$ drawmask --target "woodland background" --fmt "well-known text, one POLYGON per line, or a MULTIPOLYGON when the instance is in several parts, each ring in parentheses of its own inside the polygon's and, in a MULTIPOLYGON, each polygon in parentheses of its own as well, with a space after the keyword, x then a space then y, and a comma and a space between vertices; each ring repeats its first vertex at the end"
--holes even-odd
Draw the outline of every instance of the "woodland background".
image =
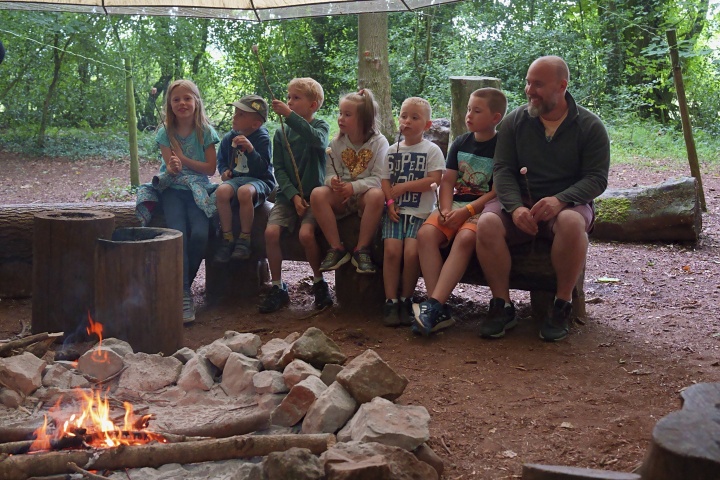
MULTIPOLYGON (((389 73, 384 80, 392 100, 384 106, 384 133, 391 138, 397 131, 392 117, 405 97, 418 95, 427 98, 434 107, 434 118, 450 116, 449 76, 480 75, 500 78, 512 108, 524 102, 523 85, 527 67, 538 55, 557 54, 566 58, 571 70, 570 90, 578 101, 603 117, 614 141, 614 160, 641 156, 683 156, 682 138, 666 37, 667 29, 676 29, 686 89, 700 161, 715 163, 716 137, 720 130, 720 57, 718 53, 720 8, 716 0, 574 0, 562 2, 465 0, 412 12, 375 14, 371 36, 358 38, 358 24, 363 14, 261 23, 197 18, 121 16, 3 10, 0 1, 0 36, 8 52, 0 72, 0 149, 42 156, 127 158, 127 133, 124 59, 131 60, 141 159, 158 160, 152 134, 159 122, 158 111, 167 85, 176 78, 191 78, 199 85, 210 117, 220 133, 229 130, 232 110, 225 105, 244 94, 257 93, 270 98, 251 46, 257 43, 273 92, 282 99, 288 81, 295 76, 314 76, 325 88, 326 102, 319 112, 334 128, 338 97, 357 88, 366 47, 361 42, 387 36, 389 73), (154 86, 160 93, 156 99, 149 94, 154 86)), ((272 118, 268 125, 271 131, 277 126, 272 118)))

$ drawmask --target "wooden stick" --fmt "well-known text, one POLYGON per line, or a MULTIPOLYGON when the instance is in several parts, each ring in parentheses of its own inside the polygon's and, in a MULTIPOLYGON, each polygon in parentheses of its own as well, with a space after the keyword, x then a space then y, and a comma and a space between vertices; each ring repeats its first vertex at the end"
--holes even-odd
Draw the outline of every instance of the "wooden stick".
POLYGON ((334 434, 324 434, 292 435, 285 435, 237 436, 229 438, 170 444, 151 444, 139 446, 124 446, 106 449, 95 449, 87 451, 64 451, 10 456, 0 461, 0 478, 7 480, 23 480, 33 476, 47 476, 71 471, 67 463, 72 462, 85 469, 100 470, 116 470, 126 468, 158 467, 170 463, 192 463, 264 456, 277 451, 284 451, 293 447, 306 448, 318 456, 336 443, 334 434))
MULTIPOLYGON (((0 345, 0 356, 6 356, 5 353, 19 348, 23 348, 34 343, 45 340, 51 337, 48 332, 44 332, 8 342, 0 345)), ((57 336, 63 335, 62 333, 53 335, 57 336)))
POLYGON ((108 477, 103 476, 94 474, 77 466, 74 462, 68 462, 68 468, 73 472, 82 474, 84 478, 91 480, 109 480, 108 477))

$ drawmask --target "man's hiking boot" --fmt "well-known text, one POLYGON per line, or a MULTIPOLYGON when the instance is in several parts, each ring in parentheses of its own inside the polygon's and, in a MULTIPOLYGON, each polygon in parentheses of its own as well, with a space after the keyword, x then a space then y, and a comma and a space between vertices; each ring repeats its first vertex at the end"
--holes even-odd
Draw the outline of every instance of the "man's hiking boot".
POLYGON ((227 263, 230 259, 236 242, 222 239, 221 243, 214 255, 214 261, 220 263, 227 263))
POLYGON ((356 268, 356 272, 363 274, 373 274, 376 272, 376 268, 372 261, 369 248, 363 248, 355 251, 352 255, 352 263, 356 268))
POLYGON ((325 257, 321 263, 319 270, 323 272, 328 271, 335 270, 341 266, 349 261, 351 256, 345 249, 338 249, 330 248, 325 256, 325 257))
POLYGON ((569 334, 570 322, 572 311, 572 303, 556 298, 548 316, 542 325, 539 332, 540 338, 546 341, 558 341, 564 339, 569 334))
POLYGON ((235 246, 231 256, 232 260, 245 260, 249 258, 251 254, 251 242, 249 238, 239 237, 235 243, 235 246))
POLYGON ((514 304, 512 303, 506 304, 504 300, 500 298, 493 298, 490 302, 488 310, 488 314, 484 321, 480 324, 479 336, 485 338, 500 338, 504 336, 506 331, 513 328, 517 325, 517 319, 514 304))
POLYGON ((269 293, 265 297, 262 303, 259 307, 259 313, 271 313, 276 311, 289 304, 289 294, 287 290, 287 285, 283 281, 282 288, 276 285, 273 285, 269 293))
POLYGON ((315 299, 314 304, 315 308, 319 310, 333 305, 334 301, 330 293, 328 285, 326 281, 322 280, 313 284, 311 289, 314 295, 315 299))
POLYGON ((456 322, 447 312, 443 305, 435 300, 429 300, 413 306, 415 315, 414 322, 414 327, 413 331, 417 330, 421 334, 426 337, 441 330, 448 328, 456 322))

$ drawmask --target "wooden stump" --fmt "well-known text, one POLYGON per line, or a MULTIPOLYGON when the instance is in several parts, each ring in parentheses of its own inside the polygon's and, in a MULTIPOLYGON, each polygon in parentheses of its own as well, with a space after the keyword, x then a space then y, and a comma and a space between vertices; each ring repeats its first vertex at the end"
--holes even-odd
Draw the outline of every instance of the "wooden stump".
POLYGON ((95 320, 103 325, 104 336, 117 338, 127 341, 135 351, 171 355, 182 346, 183 334, 182 307, 183 284, 182 233, 176 230, 159 228, 140 227, 116 229, 110 240, 102 239, 98 240, 95 252, 96 277, 95 320))
POLYGON ((114 227, 114 215, 108 212, 92 211, 66 210, 62 211, 38 213, 34 216, 33 265, 32 332, 64 332, 67 336, 73 333, 86 322, 88 312, 93 311, 95 292, 94 248, 98 238, 110 238, 114 227))
POLYGON ((469 97, 472 92, 479 88, 490 87, 500 89, 501 83, 499 78, 478 76, 450 76, 451 100, 451 120, 450 141, 467 131, 464 120, 469 97))
POLYGON ((704 383, 691 386, 682 393, 684 404, 682 410, 671 413, 659 420, 653 431, 652 440, 641 469, 641 478, 645 480, 669 480, 673 479, 717 480, 720 476, 720 383, 704 383))

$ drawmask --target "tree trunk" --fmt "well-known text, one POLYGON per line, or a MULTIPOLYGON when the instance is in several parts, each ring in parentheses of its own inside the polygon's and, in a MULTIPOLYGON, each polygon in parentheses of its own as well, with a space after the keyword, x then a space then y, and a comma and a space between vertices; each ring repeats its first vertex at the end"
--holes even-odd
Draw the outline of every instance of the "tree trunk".
POLYGON ((714 480, 720 478, 720 446, 717 441, 720 437, 720 411, 717 406, 720 405, 720 383, 704 383, 694 385, 683 391, 681 395, 684 401, 683 408, 662 418, 653 429, 652 440, 641 469, 641 478, 649 480, 692 479, 697 480, 714 480))
POLYGON ((387 13, 367 13, 358 15, 358 88, 368 88, 372 91, 379 106, 379 114, 382 133, 387 137, 389 142, 393 143, 397 131, 392 113, 388 44, 388 20, 387 13))
POLYGON ((103 325, 103 336, 118 338, 126 341, 137 351, 145 353, 171 355, 182 346, 183 336, 182 304, 183 288, 183 244, 182 233, 176 230, 157 228, 142 227, 117 229, 110 239, 98 239, 95 251, 95 320, 103 325))
POLYGON ((115 227, 126 227, 139 226, 140 222, 135 216, 135 202, 89 202, 87 203, 35 204, 0 205, 0 298, 13 298, 28 297, 32 295, 32 276, 34 216, 43 212, 72 210, 85 211, 102 211, 112 213, 115 217, 115 227))
POLYGON ((222 439, 214 439, 180 443, 152 444, 80 451, 66 451, 10 456, 4 459, 0 455, 0 478, 7 480, 22 480, 34 476, 43 476, 72 472, 67 463, 72 462, 81 467, 96 470, 120 470, 128 468, 157 467, 172 463, 184 464, 261 456, 277 451, 285 451, 293 447, 308 448, 314 455, 319 455, 335 444, 335 436, 331 434, 314 434, 310 435, 284 435, 238 436, 222 439))
POLYGON ((53 62, 53 76, 43 103, 41 120, 36 144, 40 147, 44 147, 45 134, 49 121, 50 113, 49 115, 50 105, 59 81, 62 64, 66 50, 72 42, 73 35, 70 35, 63 46, 59 46, 60 34, 56 33, 54 36, 54 45, 56 48, 52 50, 53 62))
POLYGON ((459 76, 457 77, 450 77, 451 97, 451 116, 450 143, 456 137, 466 132, 465 117, 469 98, 472 92, 480 88, 489 87, 500 89, 502 84, 499 79, 491 77, 473 76, 459 76))
POLYGON ((95 291, 94 258, 95 244, 98 239, 111 237, 114 227, 114 216, 108 212, 71 210, 40 213, 34 218, 33 268, 32 333, 45 332, 64 332, 66 336, 73 333, 86 322, 88 313, 93 310, 95 291))
POLYGON ((668 180, 658 185, 609 190, 595 200, 596 217, 594 230, 592 234, 592 239, 626 241, 697 241, 702 228, 702 217, 698 197, 698 187, 696 179, 689 176, 668 180))

